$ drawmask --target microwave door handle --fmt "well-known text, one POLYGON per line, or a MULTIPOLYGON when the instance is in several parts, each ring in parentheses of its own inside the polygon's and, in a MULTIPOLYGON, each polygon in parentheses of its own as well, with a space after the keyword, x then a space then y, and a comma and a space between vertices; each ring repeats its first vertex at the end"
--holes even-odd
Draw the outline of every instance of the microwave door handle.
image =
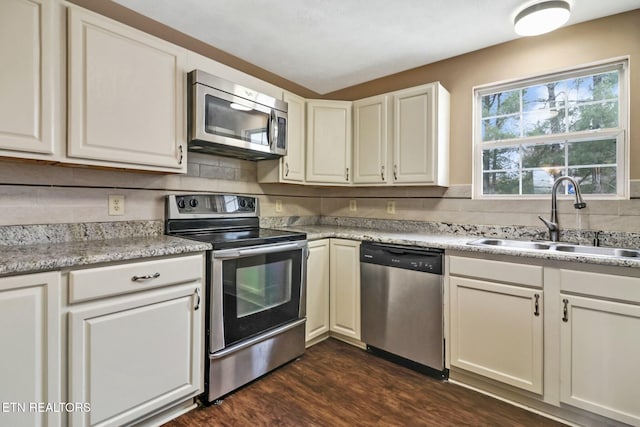
POLYGON ((272 109, 270 112, 270 117, 268 123, 269 123, 268 128, 269 141, 269 145, 272 152, 275 148, 274 146, 276 143, 278 130, 277 125, 277 118, 274 110, 272 109))

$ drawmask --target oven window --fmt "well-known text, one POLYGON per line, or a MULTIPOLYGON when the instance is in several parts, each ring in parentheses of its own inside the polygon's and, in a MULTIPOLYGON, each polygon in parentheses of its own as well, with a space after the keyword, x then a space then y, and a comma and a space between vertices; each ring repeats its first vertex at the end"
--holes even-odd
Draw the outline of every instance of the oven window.
POLYGON ((286 303, 291 301, 292 269, 292 260, 288 259, 265 265, 245 265, 241 260, 238 264, 236 275, 237 279, 236 290, 237 318, 242 318, 286 303))
POLYGON ((223 260, 222 262, 224 338, 225 347, 299 318, 301 288, 303 283, 302 272, 302 249, 297 249, 223 260))

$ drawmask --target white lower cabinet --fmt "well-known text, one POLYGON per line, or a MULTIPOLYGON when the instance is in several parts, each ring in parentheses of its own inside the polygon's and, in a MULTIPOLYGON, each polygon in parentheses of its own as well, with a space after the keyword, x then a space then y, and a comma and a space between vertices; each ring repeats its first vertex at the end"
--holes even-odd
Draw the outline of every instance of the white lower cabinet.
POLYGON ((309 256, 307 262, 307 277, 306 342, 308 343, 328 333, 329 329, 329 279, 330 265, 329 256, 330 248, 329 239, 323 239, 308 242, 309 256))
POLYGON ((69 273, 70 289, 86 286, 96 291, 94 296, 84 294, 85 302, 73 305, 68 313, 69 371, 69 401, 90 403, 91 412, 73 412, 69 419, 71 426, 118 426, 143 419, 174 404, 193 397, 202 391, 202 353, 204 300, 202 295, 203 255, 192 256, 96 268, 69 273), (105 298, 105 290, 111 287, 116 290, 113 297, 105 298))
POLYGON ((59 271, 0 278, 0 341, 2 345, 0 352, 0 425, 16 427, 29 426, 61 426, 61 411, 44 411, 46 403, 57 403, 62 401, 60 369, 61 340, 59 298, 61 281, 59 271))
POLYGON ((542 294, 541 290, 490 282, 457 277, 450 277, 451 365, 452 365, 525 390, 542 394, 543 366, 543 339, 542 294))
POLYGON ((640 370, 637 365, 640 359, 640 278, 561 270, 561 284, 563 292, 560 296, 562 319, 560 326, 561 330, 560 352, 561 356, 561 378, 560 401, 631 425, 640 425, 640 394, 637 389, 640 382, 640 370), (574 291, 594 295, 589 297, 573 295, 574 291), (616 297, 627 302, 606 300, 605 297, 616 297))
POLYGON ((331 238, 318 240, 309 242, 309 257, 307 265, 307 312, 306 339, 307 345, 311 345, 330 335, 343 339, 353 344, 358 344, 361 338, 360 325, 360 273, 359 252, 360 242, 342 239, 331 238))
POLYGON ((345 337, 360 341, 361 337, 360 312, 360 269, 359 254, 360 242, 342 239, 331 239, 330 246, 330 330, 345 337))
POLYGON ((535 265, 454 255, 449 255, 449 335, 451 378, 458 379, 506 398, 582 425, 640 425, 640 369, 640 274, 631 268, 596 265, 585 265, 579 270, 568 262, 563 265, 535 265))
POLYGON ((449 279, 450 365, 536 394, 542 394, 543 390, 543 267, 475 258, 449 256, 449 279))

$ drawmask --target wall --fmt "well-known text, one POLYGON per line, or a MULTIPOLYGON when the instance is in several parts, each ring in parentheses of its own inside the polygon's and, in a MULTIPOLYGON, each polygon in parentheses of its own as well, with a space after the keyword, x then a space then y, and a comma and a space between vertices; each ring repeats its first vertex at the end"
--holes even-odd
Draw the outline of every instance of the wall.
MULTIPOLYGON (((160 220, 164 218, 163 196, 170 193, 195 191, 251 194, 260 196, 262 216, 303 217, 312 220, 316 215, 433 221, 463 224, 527 225, 542 227, 537 215, 549 216, 550 201, 471 201, 471 107, 473 86, 562 68, 622 55, 631 55, 631 125, 632 179, 632 195, 640 196, 640 82, 640 75, 635 60, 640 54, 640 9, 623 14, 569 27, 544 36, 517 40, 343 90, 327 96, 336 99, 355 99, 437 80, 441 80, 452 94, 451 161, 451 185, 448 189, 423 187, 363 188, 339 188, 255 183, 255 162, 189 153, 188 175, 180 176, 64 167, 12 161, 0 161, 0 200, 4 208, 0 220, 0 225, 129 220, 160 220), (125 216, 107 216, 108 194, 125 194, 125 216), (396 214, 388 214, 385 207, 388 200, 396 201, 396 214), (357 201, 358 209, 354 213, 348 209, 350 198, 357 201), (274 202, 279 199, 283 202, 283 211, 276 212, 274 202)), ((640 231, 640 198, 627 201, 590 201, 586 210, 577 215, 568 201, 560 201, 560 215, 562 227, 615 231, 640 231)), ((151 28, 151 32, 192 48, 217 60, 295 92, 295 87, 257 71, 241 61, 235 62, 213 48, 198 46, 196 42, 141 16, 131 15, 116 4, 99 0, 73 0, 73 2, 106 14, 134 26, 151 28)), ((304 96, 315 96, 301 90, 296 92, 304 96)))
POLYGON ((519 39, 362 84, 325 95, 326 98, 352 100, 439 80, 451 94, 451 136, 450 154, 451 173, 450 180, 451 184, 470 184, 472 169, 472 118, 473 86, 537 75, 630 54, 630 89, 631 179, 640 179, 640 67, 637 62, 640 57, 640 8, 633 11, 563 28, 542 36, 519 39))
POLYGON ((564 28, 543 36, 520 39, 400 73, 328 94, 327 98, 352 100, 439 80, 451 93, 451 138, 450 153, 451 187, 446 191, 404 188, 394 189, 345 189, 329 190, 322 199, 321 214, 327 216, 417 220, 467 224, 543 226, 537 216, 550 217, 550 200, 508 201, 471 200, 472 148, 472 107, 474 86, 525 77, 623 56, 630 56, 630 154, 631 200, 615 201, 588 201, 588 207, 578 213, 568 201, 559 201, 561 227, 609 231, 640 231, 640 162, 640 69, 636 59, 640 57, 640 9, 633 11, 564 28), (396 214, 386 213, 387 200, 396 200, 396 214), (348 211, 348 199, 355 199, 359 207, 356 212, 348 211))
POLYGON ((164 196, 168 194, 195 192, 216 192, 254 195, 259 197, 261 216, 278 217, 310 217, 311 222, 320 212, 320 200, 318 196, 307 197, 308 192, 302 187, 285 192, 271 191, 267 194, 256 182, 256 163, 252 162, 222 157, 188 153, 188 174, 183 176, 59 166, 9 160, 0 160, 0 202, 3 208, 0 217, 0 225, 148 220, 164 220, 164 196), (108 198, 110 194, 125 195, 125 214, 121 216, 108 216, 108 198), (282 212, 275 212, 275 199, 282 200, 282 212))

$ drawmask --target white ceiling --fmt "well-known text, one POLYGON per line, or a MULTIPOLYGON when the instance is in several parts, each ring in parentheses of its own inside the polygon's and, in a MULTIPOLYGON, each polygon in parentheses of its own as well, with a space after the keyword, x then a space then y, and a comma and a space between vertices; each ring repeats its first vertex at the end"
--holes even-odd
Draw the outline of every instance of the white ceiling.
MULTIPOLYGON (((525 6, 540 1, 514 0, 111 0, 318 93, 323 94, 430 63, 518 38, 513 29, 513 18, 525 6)), ((569 25, 639 8, 640 0, 570 0, 572 10, 569 25)))

